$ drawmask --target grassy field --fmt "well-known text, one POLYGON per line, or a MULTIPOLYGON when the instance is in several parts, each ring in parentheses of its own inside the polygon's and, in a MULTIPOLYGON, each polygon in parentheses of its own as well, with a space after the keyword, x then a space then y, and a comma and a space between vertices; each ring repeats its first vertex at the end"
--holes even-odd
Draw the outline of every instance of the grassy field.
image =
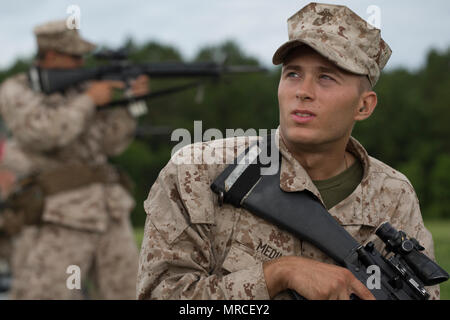
MULTIPOLYGON (((432 234, 434 242, 436 260, 439 265, 445 270, 450 273, 450 220, 440 220, 436 221, 430 220, 432 221, 425 221, 425 226, 432 234)), ((441 300, 450 300, 450 280, 440 285, 441 291, 441 300)))
MULTIPOLYGON (((435 247, 435 251, 436 259, 437 263, 448 272, 450 272, 450 220, 441 220, 435 221, 431 220, 425 222, 425 225, 430 232, 432 233, 435 247)), ((441 289, 441 300, 450 300, 450 280, 440 285, 441 289)), ((143 228, 135 228, 135 236, 139 249, 142 241, 143 233, 143 228)))

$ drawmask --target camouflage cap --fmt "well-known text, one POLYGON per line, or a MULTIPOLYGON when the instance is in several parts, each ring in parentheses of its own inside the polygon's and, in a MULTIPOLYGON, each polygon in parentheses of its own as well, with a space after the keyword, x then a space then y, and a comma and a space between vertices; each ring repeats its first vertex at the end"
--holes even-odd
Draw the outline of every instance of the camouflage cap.
POLYGON ((289 41, 283 44, 274 54, 272 62, 276 65, 281 64, 290 50, 305 44, 309 46, 341 68, 354 74, 367 75, 373 87, 378 81, 380 74, 390 57, 392 52, 390 48, 381 37, 380 30, 373 27, 355 13, 345 6, 316 3, 310 3, 288 19, 288 29, 289 41))
POLYGON ((66 20, 59 20, 45 23, 34 28, 34 32, 36 36, 38 48, 41 50, 47 50, 51 49, 63 53, 74 55, 82 55, 91 51, 95 48, 95 45, 81 38, 77 29, 70 29, 67 27, 66 20))

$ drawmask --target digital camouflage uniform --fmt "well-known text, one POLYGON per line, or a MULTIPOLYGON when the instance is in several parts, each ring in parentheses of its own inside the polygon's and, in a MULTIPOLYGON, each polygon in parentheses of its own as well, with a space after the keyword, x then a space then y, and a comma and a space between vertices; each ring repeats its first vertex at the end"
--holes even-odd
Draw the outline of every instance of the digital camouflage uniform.
POLYGON ((0 138, 0 175, 1 183, 2 187, 0 191, 0 199, 1 203, 0 216, 0 292, 7 291, 9 286, 10 280, 11 261, 12 247, 12 240, 2 229, 4 217, 8 212, 4 207, 4 202, 9 192, 8 187, 13 183, 11 173, 13 174, 10 169, 7 169, 2 166, 3 156, 6 143, 6 140, 0 138))
MULTIPOLYGON (((299 240, 287 232, 241 208, 226 204, 219 207, 217 197, 210 189, 211 182, 228 166, 224 164, 207 165, 203 164, 177 164, 177 157, 183 157, 184 153, 202 153, 228 156, 223 163, 230 163, 235 152, 233 143, 218 141, 199 143, 184 148, 167 164, 152 187, 148 198, 145 202, 147 217, 140 256, 137 291, 139 299, 269 299, 261 263, 278 257, 291 255, 302 256, 328 263, 334 263, 332 259, 307 242, 299 240)), ((352 194, 329 211, 354 238, 362 244, 372 240, 380 251, 385 244, 375 235, 376 228, 385 221, 389 221, 396 228, 417 239, 426 249, 425 254, 434 258, 432 237, 423 224, 417 197, 411 184, 404 175, 370 156, 353 137, 346 148, 364 164, 364 177, 352 194)), ((287 192, 308 190, 322 200, 319 192, 305 171, 280 140, 282 159, 280 178, 280 188, 287 192)), ((427 288, 433 299, 439 298, 439 286, 427 288)), ((235 146, 239 147, 245 143, 245 138, 236 138, 235 146)), ((288 294, 284 293, 275 298, 287 298, 288 294)))
MULTIPOLYGON (((4 140, 1 145, 0 170, 8 171, 14 174, 16 178, 27 175, 31 169, 31 163, 29 158, 24 154, 13 140, 4 140), (5 151, 8 151, 7 156, 5 151)), ((0 259, 7 263, 10 266, 11 262, 13 238, 2 232, 5 222, 6 216, 15 214, 8 208, 3 208, 0 214, 0 259)), ((2 201, 6 200, 7 195, 2 194, 2 201)))
MULTIPOLYGON (((283 256, 301 256, 328 263, 335 262, 306 241, 301 241, 287 232, 241 208, 236 208, 229 204, 219 206, 217 197, 210 189, 211 184, 239 152, 246 143, 244 138, 231 138, 186 146, 174 156, 160 173, 144 204, 147 215, 138 271, 137 299, 270 299, 263 273, 263 262, 283 256), (217 164, 203 164, 201 153, 215 156, 217 164), (182 159, 192 154, 195 160, 187 164, 182 159)), ((365 150, 354 138, 350 138, 346 148, 364 165, 363 179, 352 194, 329 210, 332 216, 360 243, 374 242, 377 249, 382 251, 384 244, 375 234, 375 230, 381 223, 388 221, 396 228, 415 238, 426 248, 425 254, 434 259, 433 241, 431 235, 424 226, 417 197, 411 184, 405 176, 380 161, 369 156, 365 150)), ((373 28, 346 7, 312 3, 302 9, 288 20, 289 41, 279 48, 273 58, 274 64, 280 64, 290 49, 304 44, 308 45, 340 67, 357 74, 367 75, 374 86, 392 51, 380 37, 380 30, 373 28)), ((279 128, 276 135, 282 157, 280 176, 280 188, 287 192, 309 190, 323 202, 321 195, 307 173, 279 138, 279 128)), ((432 299, 439 299, 439 285, 427 287, 432 299)), ((286 291, 277 295, 275 299, 290 298, 286 291)))
MULTIPOLYGON (((129 216, 134 204, 133 198, 119 183, 94 183, 54 194, 46 198, 40 226, 25 228, 17 242, 13 259, 14 278, 11 299, 77 299, 82 297, 81 290, 69 290, 66 285, 68 277, 67 268, 72 265, 80 267, 82 283, 90 273, 95 279, 97 299, 135 299, 138 252, 135 243, 129 216)), ((43 173, 72 164, 95 166, 107 164, 108 157, 121 153, 133 139, 136 122, 126 109, 98 110, 89 96, 83 93, 84 88, 72 87, 63 94, 57 93, 46 95, 32 90, 25 74, 19 74, 3 82, 0 92, 0 112, 14 139, 14 145, 20 148, 28 162, 28 173, 43 173)), ((71 54, 81 54, 93 46, 78 37, 75 30, 65 29, 64 21, 48 23, 35 29, 39 47, 51 48, 71 54)), ((14 153, 5 148, 5 162, 14 163, 14 153)), ((117 175, 117 171, 111 170, 110 175, 117 175)))

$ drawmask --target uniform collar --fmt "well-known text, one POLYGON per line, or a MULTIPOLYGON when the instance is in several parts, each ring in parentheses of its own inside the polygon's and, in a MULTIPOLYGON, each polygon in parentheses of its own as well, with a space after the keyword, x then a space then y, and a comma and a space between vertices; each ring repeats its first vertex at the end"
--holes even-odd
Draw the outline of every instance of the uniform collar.
MULTIPOLYGON (((294 192, 307 190, 311 192, 320 199, 322 200, 320 193, 305 170, 301 165, 294 157, 288 149, 279 135, 279 127, 278 127, 275 134, 276 136, 274 140, 279 142, 279 147, 282 157, 282 161, 280 171, 280 188, 287 192, 294 192)), ((346 150, 350 152, 362 162, 364 170, 363 178, 361 183, 363 184, 367 183, 369 168, 369 156, 367 152, 361 144, 357 140, 352 137, 350 137, 346 150)))

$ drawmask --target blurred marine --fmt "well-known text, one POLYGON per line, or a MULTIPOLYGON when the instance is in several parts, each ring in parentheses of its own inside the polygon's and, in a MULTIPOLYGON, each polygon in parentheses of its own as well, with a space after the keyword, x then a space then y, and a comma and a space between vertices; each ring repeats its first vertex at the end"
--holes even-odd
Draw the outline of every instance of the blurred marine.
MULTIPOLYGON (((18 74, 5 81, 0 88, 0 111, 6 126, 12 134, 12 138, 5 146, 2 167, 14 167, 19 156, 26 164, 21 176, 28 178, 23 190, 33 191, 21 193, 29 198, 14 206, 15 214, 28 214, 22 219, 28 221, 15 243, 12 260, 13 278, 11 299, 78 299, 86 297, 85 283, 94 293, 88 297, 99 299, 134 299, 138 256, 129 215, 135 204, 130 192, 130 183, 125 175, 108 162, 108 157, 120 154, 132 141, 136 127, 136 121, 126 108, 102 110, 102 106, 110 102, 114 88, 124 88, 124 83, 117 81, 95 81, 68 88, 64 91, 46 95, 31 88, 29 79, 26 74, 18 74), (77 281, 83 286, 78 288, 77 281)), ((96 46, 81 38, 77 30, 66 28, 66 22, 62 20, 46 23, 35 28, 38 50, 36 65, 41 68, 62 69, 78 68, 83 65, 83 55, 93 50, 96 46)), ((131 91, 137 95, 148 93, 148 77, 140 77, 131 84, 131 91)))

